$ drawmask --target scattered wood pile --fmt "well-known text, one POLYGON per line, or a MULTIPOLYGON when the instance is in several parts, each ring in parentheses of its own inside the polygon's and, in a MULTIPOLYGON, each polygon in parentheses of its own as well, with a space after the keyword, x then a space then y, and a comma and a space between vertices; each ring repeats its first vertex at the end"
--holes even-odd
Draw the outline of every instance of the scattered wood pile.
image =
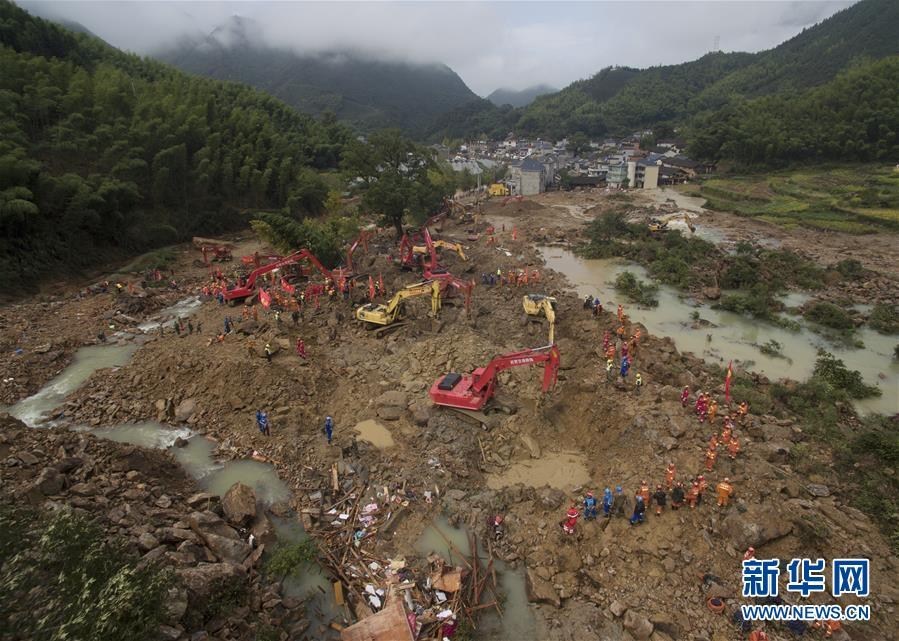
POLYGON ((501 614, 492 546, 488 540, 486 549, 480 548, 476 535, 468 534, 468 551, 461 550, 433 523, 433 528, 446 543, 450 553, 448 559, 434 553, 413 566, 403 558, 382 558, 376 552, 379 542, 390 538, 398 523, 408 514, 411 502, 423 498, 428 502, 432 496, 418 497, 399 488, 391 494, 387 487, 371 492, 366 484, 353 484, 348 491, 339 483, 336 465, 331 474, 331 496, 341 496, 336 500, 329 500, 328 493, 317 492, 307 495, 307 505, 299 509, 304 528, 318 544, 321 563, 333 578, 334 601, 343 609, 343 621, 330 621, 330 628, 341 631, 342 641, 404 639, 441 639, 462 623, 474 630, 479 613, 493 607, 501 614))

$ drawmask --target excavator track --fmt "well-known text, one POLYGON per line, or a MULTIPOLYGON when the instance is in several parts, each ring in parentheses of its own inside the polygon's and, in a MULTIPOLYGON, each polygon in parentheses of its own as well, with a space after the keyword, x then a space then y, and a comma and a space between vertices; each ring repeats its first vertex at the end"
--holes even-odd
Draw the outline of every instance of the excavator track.
POLYGON ((374 330, 374 335, 378 338, 380 338, 395 330, 408 325, 410 321, 398 321, 400 322, 395 322, 389 325, 379 327, 374 330))

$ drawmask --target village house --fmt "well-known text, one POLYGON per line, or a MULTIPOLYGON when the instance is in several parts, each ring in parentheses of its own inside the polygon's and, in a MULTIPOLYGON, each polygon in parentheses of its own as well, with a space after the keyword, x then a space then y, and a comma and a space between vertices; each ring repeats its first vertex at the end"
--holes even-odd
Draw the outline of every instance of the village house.
POLYGON ((546 169, 543 164, 531 157, 527 157, 519 163, 511 164, 509 174, 513 192, 525 196, 535 195, 545 191, 546 183, 546 169))

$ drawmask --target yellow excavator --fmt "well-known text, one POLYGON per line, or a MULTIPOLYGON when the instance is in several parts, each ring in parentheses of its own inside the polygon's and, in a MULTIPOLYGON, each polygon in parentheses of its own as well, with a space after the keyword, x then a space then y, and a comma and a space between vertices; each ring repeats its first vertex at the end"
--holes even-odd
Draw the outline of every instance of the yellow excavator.
POLYGON ((439 281, 425 281, 407 286, 397 292, 387 304, 378 304, 372 303, 361 306, 356 311, 356 319, 371 325, 389 326, 398 318, 402 304, 406 299, 431 294, 431 309, 432 315, 436 316, 441 306, 440 285, 439 281))
POLYGON ((525 321, 541 317, 545 317, 549 326, 549 344, 554 344, 554 331, 556 304, 556 298, 540 294, 529 294, 524 296, 522 300, 525 313, 525 321))
MULTIPOLYGON (((463 261, 467 261, 467 257, 464 252, 463 247, 460 243, 458 243, 442 240, 433 240, 432 245, 437 248, 447 249, 456 252, 463 261)), ((413 246, 413 254, 420 255, 427 255, 429 252, 427 246, 413 246)))

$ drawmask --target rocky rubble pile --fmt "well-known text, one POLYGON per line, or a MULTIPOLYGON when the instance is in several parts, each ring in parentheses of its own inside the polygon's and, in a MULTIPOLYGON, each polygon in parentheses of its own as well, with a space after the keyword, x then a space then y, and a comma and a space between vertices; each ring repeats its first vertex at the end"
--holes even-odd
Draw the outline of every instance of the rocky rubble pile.
POLYGON ((236 483, 223 498, 200 491, 168 454, 95 438, 91 435, 59 429, 29 429, 14 419, 4 417, 0 426, 0 502, 25 503, 48 511, 68 506, 98 522, 108 536, 125 541, 129 549, 145 563, 157 562, 173 569, 176 579, 166 602, 167 620, 158 633, 159 640, 257 639, 258 631, 267 627, 281 631, 280 638, 302 633, 306 625, 301 601, 280 594, 279 585, 266 582, 260 574, 260 559, 273 531, 267 517, 258 510, 253 489, 236 483), (251 546, 247 541, 248 530, 260 544, 251 546))

